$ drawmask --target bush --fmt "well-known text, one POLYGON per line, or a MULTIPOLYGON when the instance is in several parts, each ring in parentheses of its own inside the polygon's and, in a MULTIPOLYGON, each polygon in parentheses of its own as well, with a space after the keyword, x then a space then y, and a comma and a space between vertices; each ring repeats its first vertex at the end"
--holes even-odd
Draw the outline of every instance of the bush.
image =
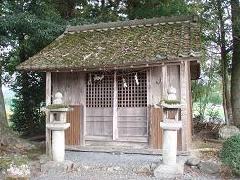
POLYGON ((223 144, 223 146, 220 152, 220 156, 222 163, 228 166, 232 169, 232 171, 238 175, 240 175, 240 135, 238 135, 227 139, 223 144))
POLYGON ((41 111, 42 105, 45 99, 45 85, 44 81, 45 77, 44 74, 28 73, 18 74, 17 73, 15 82, 12 86, 12 90, 16 93, 11 105, 13 114, 10 117, 11 126, 13 130, 18 132, 25 137, 29 137, 41 134, 44 134, 45 128, 45 113, 41 111))

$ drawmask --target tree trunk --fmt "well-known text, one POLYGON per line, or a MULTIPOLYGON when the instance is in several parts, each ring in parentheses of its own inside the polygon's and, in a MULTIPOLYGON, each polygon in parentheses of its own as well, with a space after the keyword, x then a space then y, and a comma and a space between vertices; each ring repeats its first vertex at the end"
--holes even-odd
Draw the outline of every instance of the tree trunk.
POLYGON ((232 0, 230 1, 231 5, 232 23, 232 28, 233 48, 232 63, 232 67, 231 88, 231 99, 233 114, 233 119, 234 125, 240 126, 240 5, 239 0, 232 0))
POLYGON ((229 83, 230 85, 228 70, 228 60, 227 55, 228 53, 226 47, 226 36, 225 23, 223 17, 224 11, 224 7, 223 9, 221 0, 217 0, 217 3, 218 17, 220 25, 219 40, 221 54, 221 58, 220 63, 221 68, 222 86, 223 107, 224 111, 226 125, 227 124, 229 125, 232 121, 232 112, 231 103, 230 98, 231 100, 230 87, 229 83))
MULTIPOLYGON (((8 126, 7 118, 6 113, 4 98, 2 90, 2 80, 0 79, 0 128, 2 129, 8 126)), ((1 76, 2 72, 0 68, 0 78, 1 76)))
POLYGON ((230 81, 227 73, 229 72, 225 72, 225 74, 223 78, 222 77, 223 93, 223 105, 224 111, 225 121, 227 125, 233 124, 232 115, 231 99, 230 88, 230 81))
POLYGON ((7 119, 5 107, 4 98, 2 90, 2 82, 1 77, 2 71, 1 67, 2 68, 0 65, 0 153, 1 151, 1 147, 9 143, 6 142, 6 137, 8 137, 8 132, 9 132, 7 119))
POLYGON ((5 107, 4 98, 2 90, 2 86, 0 83, 1 88, 0 86, 0 128, 7 127, 8 125, 6 113, 5 107))

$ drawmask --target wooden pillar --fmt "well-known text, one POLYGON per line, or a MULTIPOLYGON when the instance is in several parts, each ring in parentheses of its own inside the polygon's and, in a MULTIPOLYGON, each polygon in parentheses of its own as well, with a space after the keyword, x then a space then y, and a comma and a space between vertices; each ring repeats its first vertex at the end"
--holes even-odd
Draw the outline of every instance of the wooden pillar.
POLYGON ((191 92, 191 78, 190 65, 190 61, 185 61, 185 73, 186 89, 186 118, 187 116, 186 125, 186 142, 187 140, 186 146, 186 150, 189 150, 190 144, 191 146, 192 138, 192 109, 191 92))
POLYGON ((117 101, 118 103, 117 99, 118 95, 117 97, 117 73, 115 70, 114 75, 114 88, 113 103, 113 140, 115 140, 118 138, 118 134, 117 119, 117 111, 118 105, 117 101))
MULTIPOLYGON (((151 86, 151 68, 150 68, 146 71, 147 81, 147 128, 148 126, 147 130, 147 134, 151 137, 151 129, 149 125, 151 125, 151 119, 150 112, 151 114, 150 109, 150 108, 152 104, 152 99, 151 95, 152 97, 151 86)), ((151 143, 149 140, 149 144, 151 145, 151 143)))
POLYGON ((182 132, 182 150, 184 151, 188 151, 191 141, 192 136, 191 129, 191 87, 190 67, 190 62, 188 61, 184 61, 186 62, 182 62, 180 68, 180 77, 181 85, 180 83, 181 91, 181 104, 183 104, 183 106, 181 112, 181 119, 183 123, 182 132))
POLYGON ((81 83, 81 89, 80 93, 81 99, 80 97, 81 103, 81 109, 80 126, 80 146, 85 146, 86 127, 86 87, 88 82, 87 81, 87 77, 86 79, 87 74, 85 73, 78 73, 79 79, 79 83, 81 83))
POLYGON ((163 64, 162 69, 162 99, 161 97, 162 100, 167 99, 167 94, 168 82, 168 78, 167 65, 163 64))
MULTIPOLYGON (((80 146, 85 146, 85 142, 86 130, 86 104, 85 101, 82 105, 81 103, 80 110, 80 146)), ((85 93, 84 95, 86 96, 85 93)))
MULTIPOLYGON (((51 103, 51 72, 46 72, 46 106, 50 105, 51 103)), ((50 151, 51 153, 51 130, 50 130, 46 128, 46 154, 49 156, 51 156, 50 151)), ((48 110, 46 110, 46 123, 49 123, 50 121, 50 114, 48 110)))

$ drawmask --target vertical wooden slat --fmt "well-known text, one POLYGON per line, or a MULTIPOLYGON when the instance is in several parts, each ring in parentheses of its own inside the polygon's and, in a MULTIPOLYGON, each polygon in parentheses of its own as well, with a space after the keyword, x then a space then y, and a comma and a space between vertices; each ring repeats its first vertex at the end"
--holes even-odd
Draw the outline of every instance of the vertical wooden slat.
POLYGON ((163 120, 162 115, 162 110, 161 108, 157 108, 151 107, 150 112, 150 147, 152 147, 154 149, 161 149, 162 147, 162 140, 163 132, 161 127, 160 129, 160 122, 163 120))
POLYGON ((118 137, 118 129, 117 122, 118 124, 117 119, 117 111, 118 105, 117 98, 118 94, 117 96, 118 92, 117 81, 117 73, 115 70, 114 75, 114 88, 112 89, 114 89, 113 93, 114 91, 113 100, 113 131, 112 129, 113 133, 113 140, 116 140, 118 137))
POLYGON ((66 145, 80 145, 80 137, 81 121, 80 116, 81 118, 81 106, 79 105, 78 105, 71 106, 73 110, 68 112, 67 113, 67 122, 71 123, 70 124, 70 128, 67 129, 65 133, 66 145))
MULTIPOLYGON (((46 106, 47 106, 51 104, 51 72, 46 72, 46 106)), ((51 157, 51 153, 50 155, 51 149, 51 130, 50 130, 46 128, 46 154, 51 157)), ((49 123, 50 121, 50 114, 48 110, 46 110, 46 123, 49 123)))
MULTIPOLYGON (((160 122, 164 121, 163 120, 163 115, 162 108, 157 108, 151 107, 150 110, 150 147, 154 149, 162 149, 163 137, 163 130, 160 126, 160 122)), ((181 151, 182 143, 181 131, 178 131, 178 141, 177 139, 178 145, 178 150, 181 151)))

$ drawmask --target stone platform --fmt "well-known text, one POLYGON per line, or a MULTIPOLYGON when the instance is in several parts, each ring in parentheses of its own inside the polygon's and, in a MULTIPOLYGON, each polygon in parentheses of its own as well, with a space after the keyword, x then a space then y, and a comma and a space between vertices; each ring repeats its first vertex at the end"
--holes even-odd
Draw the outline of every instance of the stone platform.
MULTIPOLYGON (((53 174, 56 172, 63 172, 67 173, 70 171, 78 172, 83 171, 104 171, 107 173, 114 173, 121 174, 136 175, 141 174, 147 177, 154 177, 155 169, 160 165, 162 161, 162 157, 159 155, 154 155, 132 154, 125 154, 121 152, 101 153, 103 152, 86 152, 66 151, 66 160, 61 164, 58 162, 52 162, 54 161, 47 162, 47 158, 42 160, 42 172, 53 174)), ((178 160, 182 162, 186 160, 187 156, 178 156, 178 160)), ((168 172, 169 170, 164 169, 168 172)))

